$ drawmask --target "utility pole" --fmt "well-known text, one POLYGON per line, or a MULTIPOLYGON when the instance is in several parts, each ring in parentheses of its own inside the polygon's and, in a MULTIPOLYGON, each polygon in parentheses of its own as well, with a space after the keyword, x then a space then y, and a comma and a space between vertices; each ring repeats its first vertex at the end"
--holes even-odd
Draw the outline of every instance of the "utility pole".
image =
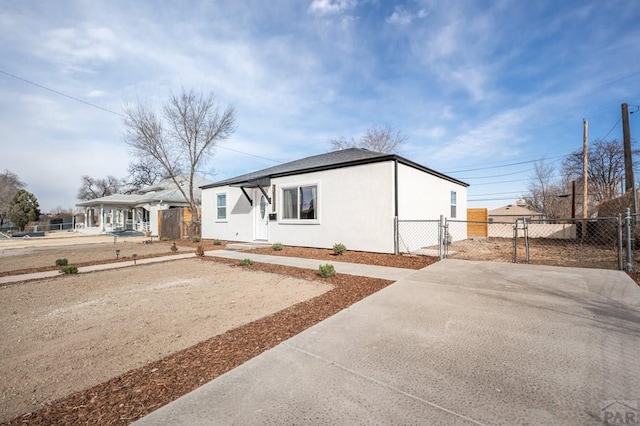
POLYGON ((625 172, 625 193, 631 191, 632 191, 632 201, 633 199, 632 211, 634 214, 638 214, 637 195, 635 189, 631 141, 629 122, 628 103, 621 103, 622 117, 623 139, 625 172))
POLYGON ((587 208, 588 200, 588 121, 583 118, 583 207, 582 211, 584 219, 588 218, 588 206, 587 208))

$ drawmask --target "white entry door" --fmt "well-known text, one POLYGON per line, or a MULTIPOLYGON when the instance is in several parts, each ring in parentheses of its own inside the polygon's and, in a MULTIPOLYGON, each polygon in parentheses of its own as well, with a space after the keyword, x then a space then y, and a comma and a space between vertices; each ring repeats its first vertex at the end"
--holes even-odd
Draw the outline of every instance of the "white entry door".
POLYGON ((264 194, 259 189, 255 189, 254 192, 254 230, 255 240, 268 240, 268 201, 264 194))

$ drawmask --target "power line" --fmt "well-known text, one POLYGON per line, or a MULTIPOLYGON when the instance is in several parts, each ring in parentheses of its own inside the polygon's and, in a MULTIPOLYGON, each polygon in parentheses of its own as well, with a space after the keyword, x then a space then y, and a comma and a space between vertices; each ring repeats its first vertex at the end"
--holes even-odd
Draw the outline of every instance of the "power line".
POLYGON ((124 118, 124 115, 115 111, 111 110, 95 104, 88 102, 78 98, 61 92, 18 76, 7 72, 0 69, 0 73, 1 73, 16 79, 27 83, 43 89, 68 98, 84 104, 104 111, 124 118))
POLYGON ((459 177, 457 178, 463 180, 476 179, 483 179, 501 177, 519 174, 528 172, 534 169, 528 168, 530 169, 521 170, 521 171, 503 174, 490 176, 467 177, 459 177))
POLYGON ((522 190, 524 191, 512 191, 504 192, 484 193, 470 195, 473 197, 474 196, 485 196, 496 195, 515 194, 521 194, 524 192, 526 192, 526 190, 522 190))
POLYGON ((606 139, 617 126, 620 122, 621 120, 621 116, 616 122, 612 128, 610 130, 605 136, 601 138, 602 140, 606 139))
MULTIPOLYGON (((109 109, 61 92, 43 85, 18 76, 0 69, 0 73, 51 92, 56 94, 104 111, 124 118, 125 115, 109 109)), ((283 161, 280 161, 257 155, 218 145, 217 147, 230 151, 249 156, 273 162, 280 164, 283 161)))
POLYGON ((472 171, 484 170, 498 168, 506 167, 536 162, 537 161, 541 161, 555 159, 563 158, 568 156, 572 154, 565 154, 560 156, 548 157, 544 157, 531 160, 524 161, 505 164, 504 165, 492 166, 483 167, 471 169, 462 170, 448 171, 442 173, 449 174, 460 173, 472 171))
MULTIPOLYGON (((484 183, 474 184, 472 185, 473 187, 487 185, 517 182, 525 182, 537 180, 537 178, 530 178, 528 179, 508 180, 504 181, 488 182, 484 183)), ((549 178, 558 178, 562 176, 560 176, 549 176, 549 178)))
MULTIPOLYGON (((466 201, 471 202, 477 202, 492 201, 496 201, 513 200, 513 197, 508 197, 506 198, 493 198, 473 199, 469 199, 466 201)), ((521 198, 531 198, 529 197, 518 197, 521 198)))

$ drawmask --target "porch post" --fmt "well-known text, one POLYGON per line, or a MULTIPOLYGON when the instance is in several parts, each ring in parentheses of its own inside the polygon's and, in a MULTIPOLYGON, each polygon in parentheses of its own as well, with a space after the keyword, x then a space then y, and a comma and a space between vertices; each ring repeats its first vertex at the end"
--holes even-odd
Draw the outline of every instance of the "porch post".
POLYGON ((103 232, 105 231, 105 222, 104 213, 105 213, 103 204, 101 204, 100 207, 99 226, 100 231, 103 232))

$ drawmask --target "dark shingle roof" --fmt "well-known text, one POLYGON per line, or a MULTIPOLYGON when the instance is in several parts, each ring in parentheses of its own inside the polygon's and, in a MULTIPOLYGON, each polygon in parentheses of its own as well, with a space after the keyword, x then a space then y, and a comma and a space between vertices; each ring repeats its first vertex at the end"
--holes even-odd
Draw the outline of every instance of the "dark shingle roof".
POLYGON ((374 163, 382 161, 397 160, 402 163, 458 184, 469 186, 465 183, 420 165, 397 155, 376 152, 360 148, 351 148, 340 150, 308 157, 239 176, 220 181, 200 187, 204 189, 229 185, 235 185, 252 182, 264 179, 339 168, 363 164, 374 163))

